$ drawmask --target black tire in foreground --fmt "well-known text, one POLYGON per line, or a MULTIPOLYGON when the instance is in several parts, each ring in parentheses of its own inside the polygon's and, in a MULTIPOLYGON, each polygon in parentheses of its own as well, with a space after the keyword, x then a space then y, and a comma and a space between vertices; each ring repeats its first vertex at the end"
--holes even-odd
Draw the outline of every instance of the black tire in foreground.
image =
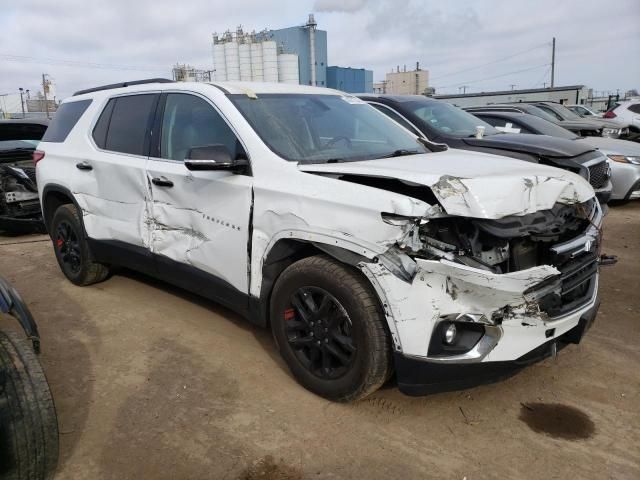
POLYGON ((71 282, 80 286, 90 285, 105 280, 109 274, 109 268, 105 265, 93 261, 89 245, 84 235, 80 215, 75 206, 71 204, 66 204, 60 206, 55 212, 52 220, 50 233, 57 261, 62 271, 71 282))
POLYGON ((49 386, 41 366, 29 340, 13 332, 0 332, 0 477, 4 480, 45 480, 53 477, 58 459, 58 430, 56 412, 49 386))
POLYGON ((363 398, 377 390, 392 374, 392 353, 390 336, 387 330, 386 321, 377 296, 370 284, 360 272, 327 256, 315 256, 303 259, 289 266, 278 278, 272 294, 270 315, 272 331, 278 348, 294 377, 307 389, 330 400, 347 402, 363 398))

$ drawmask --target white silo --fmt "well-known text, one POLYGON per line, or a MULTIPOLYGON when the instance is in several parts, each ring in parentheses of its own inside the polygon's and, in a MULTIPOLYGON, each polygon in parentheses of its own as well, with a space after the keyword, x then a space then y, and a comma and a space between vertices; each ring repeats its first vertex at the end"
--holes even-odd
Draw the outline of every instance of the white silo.
POLYGON ((249 43, 241 43, 238 47, 239 57, 240 81, 252 81, 251 49, 249 43))
POLYGON ((285 53, 277 55, 278 65, 278 72, 279 82, 291 84, 299 84, 299 74, 298 55, 294 54, 283 54, 285 53))
POLYGON ((233 40, 229 41, 224 44, 226 75, 228 81, 240 81, 239 55, 238 48, 238 44, 234 38, 233 40))
POLYGON ((275 41, 270 40, 262 42, 263 77, 265 82, 278 82, 278 62, 277 45, 275 41))
POLYGON ((213 56, 214 78, 217 81, 226 81, 227 79, 225 57, 225 47, 224 43, 215 43, 213 46, 213 56))
POLYGON ((251 65, 252 81, 260 82, 264 81, 263 68, 262 43, 253 43, 250 45, 251 65))

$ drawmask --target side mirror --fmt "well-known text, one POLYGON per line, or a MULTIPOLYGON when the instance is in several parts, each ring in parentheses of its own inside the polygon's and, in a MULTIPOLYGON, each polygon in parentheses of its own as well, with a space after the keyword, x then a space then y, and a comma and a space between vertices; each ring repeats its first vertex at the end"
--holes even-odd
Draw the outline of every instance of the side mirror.
POLYGON ((218 144, 204 146, 194 147, 188 150, 187 157, 184 161, 186 168, 192 171, 231 171, 237 174, 248 166, 248 162, 243 159, 236 160, 232 159, 231 154, 225 145, 218 144))

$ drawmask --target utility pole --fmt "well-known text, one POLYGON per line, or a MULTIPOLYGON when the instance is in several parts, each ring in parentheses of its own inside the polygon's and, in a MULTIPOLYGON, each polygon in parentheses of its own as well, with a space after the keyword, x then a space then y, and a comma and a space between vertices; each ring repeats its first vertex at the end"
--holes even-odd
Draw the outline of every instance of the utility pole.
POLYGON ((552 88, 554 87, 555 73, 555 57, 556 39, 557 38, 553 37, 552 42, 552 49, 551 70, 551 74, 550 87, 552 88))
POLYGON ((47 97, 47 93, 48 87, 46 79, 47 74, 42 73, 42 81, 44 100, 46 116, 48 119, 49 117, 49 110, 47 97))
POLYGON ((465 94, 466 94, 466 89, 470 87, 467 86, 461 86, 460 88, 459 86, 459 91, 462 90, 462 93, 465 94))
POLYGON ((20 87, 19 90, 20 94, 21 102, 22 118, 25 118, 25 111, 23 97, 23 93, 24 89, 20 87))
POLYGON ((510 84, 511 88, 511 91, 513 91, 516 85, 517 86, 516 84, 510 84))

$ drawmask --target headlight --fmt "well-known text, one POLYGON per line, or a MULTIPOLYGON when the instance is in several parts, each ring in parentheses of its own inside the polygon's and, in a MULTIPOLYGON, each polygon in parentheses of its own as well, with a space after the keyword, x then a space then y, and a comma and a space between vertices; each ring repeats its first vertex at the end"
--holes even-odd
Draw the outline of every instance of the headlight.
POLYGON ((616 162, 623 163, 627 163, 636 165, 640 165, 640 156, 636 156, 614 155, 608 155, 608 158, 616 162))
POLYGON ((620 135, 620 129, 616 128, 611 128, 605 127, 602 132, 602 136, 605 137, 616 137, 620 135))

